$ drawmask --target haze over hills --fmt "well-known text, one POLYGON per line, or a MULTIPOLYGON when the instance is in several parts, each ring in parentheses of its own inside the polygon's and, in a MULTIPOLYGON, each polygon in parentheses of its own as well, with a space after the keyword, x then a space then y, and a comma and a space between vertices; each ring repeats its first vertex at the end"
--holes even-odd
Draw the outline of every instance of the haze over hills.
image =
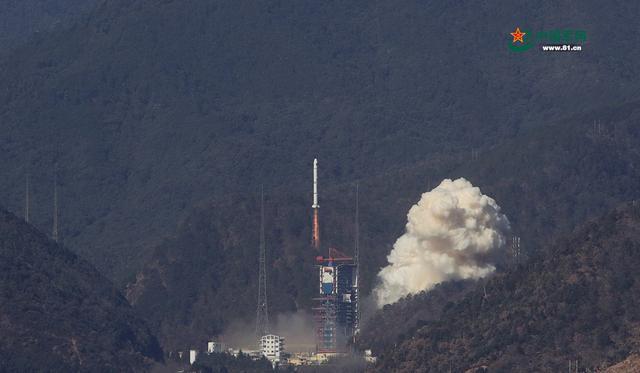
MULTIPOLYGON (((484 366, 493 372, 560 371, 565 370, 569 360, 578 361, 582 369, 605 368, 638 353, 640 308, 637 302, 640 289, 636 270, 640 260, 639 240, 640 228, 640 209, 637 203, 631 203, 596 220, 590 222, 572 234, 558 240, 545 250, 545 255, 506 273, 496 275, 456 304, 448 304, 439 320, 425 322, 396 341, 398 346, 385 349, 375 370, 384 372, 447 371, 463 371, 484 366)), ((377 329, 380 334, 388 334, 386 330, 377 329)))
POLYGON ((136 372, 143 371, 155 361, 161 361, 163 357, 157 340, 115 287, 90 264, 73 253, 51 241, 44 235, 20 219, 4 210, 0 210, 0 371, 73 372, 136 372))
MULTIPOLYGON (((252 193, 258 183, 306 194, 309 161, 316 155, 321 158, 323 185, 384 178, 421 165, 448 162, 458 154, 469 154, 471 148, 489 149, 523 131, 608 103, 624 102, 637 93, 637 66, 633 64, 639 35, 622 31, 635 21, 636 3, 603 7, 595 1, 531 4, 519 4, 503 1, 490 5, 473 2, 446 4, 416 2, 277 2, 121 0, 103 3, 81 23, 35 40, 1 62, 0 117, 2 163, 0 167, 0 200, 13 211, 21 211, 26 173, 33 175, 35 225, 49 230, 53 164, 58 161, 65 242, 120 284, 129 281, 163 238, 170 235, 195 203, 224 199, 229 192, 252 193), (506 49, 514 26, 527 23, 532 28, 578 28, 588 30, 588 43, 580 54, 513 54, 506 49)), ((402 216, 414 194, 393 194, 399 211, 392 219, 402 216)), ((422 193, 426 175, 419 175, 403 187, 422 193)))

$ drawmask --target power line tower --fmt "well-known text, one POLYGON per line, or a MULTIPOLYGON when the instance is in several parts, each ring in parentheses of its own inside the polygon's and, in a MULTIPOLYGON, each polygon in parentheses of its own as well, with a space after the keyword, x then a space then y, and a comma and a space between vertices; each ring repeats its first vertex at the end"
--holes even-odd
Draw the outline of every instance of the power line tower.
POLYGON ((261 211, 260 234, 259 272, 259 289, 256 322, 256 334, 258 339, 267 334, 269 329, 268 306, 266 284, 267 279, 266 272, 266 254, 265 231, 264 199, 264 191, 261 185, 261 211))
POLYGON ((57 168, 57 162, 54 166, 54 203, 53 218, 52 239, 57 242, 59 241, 59 230, 58 211, 59 207, 58 196, 57 168))
MULTIPOLYGON (((355 232, 354 255, 354 261, 357 267, 359 263, 359 206, 359 184, 356 184, 355 208, 355 232)), ((358 275, 359 271, 357 268, 356 272, 358 275)))

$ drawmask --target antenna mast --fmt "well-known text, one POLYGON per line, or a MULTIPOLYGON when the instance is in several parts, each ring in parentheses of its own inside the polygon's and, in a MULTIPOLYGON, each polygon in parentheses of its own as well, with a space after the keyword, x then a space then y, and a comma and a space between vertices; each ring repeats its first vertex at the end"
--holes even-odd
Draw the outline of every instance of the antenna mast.
POLYGON ((355 209, 355 239, 354 254, 355 264, 358 265, 359 263, 359 185, 360 184, 356 183, 355 209))
POLYGON ((355 297, 355 311, 354 334, 354 343, 356 337, 359 332, 360 309, 359 308, 359 238, 360 234, 359 223, 359 183, 356 183, 355 210, 355 234, 354 251, 355 275, 354 287, 355 297))
POLYGON ((265 231, 264 197, 264 192, 262 184, 261 187, 261 212, 260 235, 259 271, 259 289, 256 322, 256 334, 258 339, 267 334, 269 329, 268 309, 266 285, 266 254, 265 231))

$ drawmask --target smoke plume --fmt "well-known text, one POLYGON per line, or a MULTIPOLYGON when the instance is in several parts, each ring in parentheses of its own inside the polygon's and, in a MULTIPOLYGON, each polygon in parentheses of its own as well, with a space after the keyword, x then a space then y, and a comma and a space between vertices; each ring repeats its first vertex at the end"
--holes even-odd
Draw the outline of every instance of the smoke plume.
MULTIPOLYGON (((314 321, 312 315, 304 311, 296 311, 298 312, 276 314, 272 321, 269 332, 285 338, 285 349, 289 352, 312 352, 315 348, 315 338, 314 321)), ((255 323, 238 320, 229 325, 226 329, 224 335, 224 340, 230 347, 239 348, 245 351, 257 349, 257 339, 255 335, 255 323)))
POLYGON ((387 257, 389 264, 378 273, 379 284, 374 291, 378 307, 395 302, 404 296, 430 289, 438 283, 455 279, 481 278, 495 271, 495 259, 505 242, 505 235, 509 229, 509 222, 506 216, 500 213, 500 208, 493 199, 481 193, 479 189, 463 178, 455 180, 446 179, 432 191, 423 194, 420 201, 409 210, 405 234, 398 238, 391 252, 387 257))

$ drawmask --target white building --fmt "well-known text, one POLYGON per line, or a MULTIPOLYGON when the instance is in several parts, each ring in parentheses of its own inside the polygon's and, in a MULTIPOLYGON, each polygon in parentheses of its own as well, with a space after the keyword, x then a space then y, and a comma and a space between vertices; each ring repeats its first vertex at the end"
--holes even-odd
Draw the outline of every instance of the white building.
POLYGON ((372 352, 369 348, 368 350, 365 350, 365 354, 364 357, 366 362, 368 363, 375 364, 377 359, 376 357, 372 355, 372 352))
POLYGON ((197 350, 190 350, 189 358, 189 362, 192 366, 193 365, 197 358, 198 352, 197 350))
POLYGON ((260 344, 260 348, 262 355, 270 361, 274 367, 279 363, 280 363, 284 353, 284 338, 276 335, 269 334, 261 337, 260 344))
POLYGON ((225 348, 224 344, 220 342, 213 341, 209 341, 207 347, 207 352, 210 353, 220 353, 224 352, 225 348))

